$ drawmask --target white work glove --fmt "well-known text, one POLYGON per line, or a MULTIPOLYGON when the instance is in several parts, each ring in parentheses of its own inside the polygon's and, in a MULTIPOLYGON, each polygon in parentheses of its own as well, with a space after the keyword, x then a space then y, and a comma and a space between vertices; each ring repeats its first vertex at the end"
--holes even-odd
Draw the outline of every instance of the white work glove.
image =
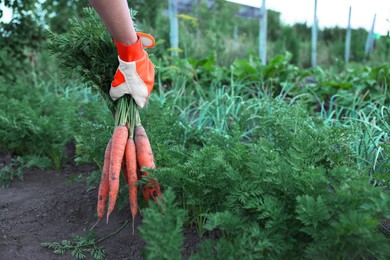
POLYGON ((110 96, 114 101, 126 94, 130 94, 140 108, 144 107, 153 88, 154 84, 154 77, 155 75, 154 66, 144 48, 150 48, 154 46, 155 42, 152 36, 144 33, 137 32, 138 38, 137 42, 128 46, 114 40, 118 50, 119 67, 118 68, 111 84, 110 92, 110 96))

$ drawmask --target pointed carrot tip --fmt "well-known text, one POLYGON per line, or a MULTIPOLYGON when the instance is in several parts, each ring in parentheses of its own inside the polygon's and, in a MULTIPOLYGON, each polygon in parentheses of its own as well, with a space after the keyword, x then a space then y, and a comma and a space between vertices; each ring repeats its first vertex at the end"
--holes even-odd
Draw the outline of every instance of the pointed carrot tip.
POLYGON ((107 213, 106 223, 107 225, 109 221, 109 217, 110 213, 107 213))
POLYGON ((134 235, 134 225, 135 219, 133 216, 132 225, 132 235, 134 235))

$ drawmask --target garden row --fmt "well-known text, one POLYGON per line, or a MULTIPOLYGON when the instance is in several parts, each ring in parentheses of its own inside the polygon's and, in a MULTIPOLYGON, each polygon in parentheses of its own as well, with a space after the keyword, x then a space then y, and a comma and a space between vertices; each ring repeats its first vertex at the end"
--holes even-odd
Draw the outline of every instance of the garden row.
MULTIPOLYGON (((163 257, 173 259, 180 259, 183 239, 182 227, 195 226, 200 237, 210 231, 219 231, 220 239, 203 241, 193 258, 211 258, 210 253, 217 258, 285 258, 327 258, 340 257, 351 258, 390 257, 388 234, 384 220, 390 219, 390 197, 388 192, 390 168, 389 124, 390 120, 388 83, 390 78, 389 64, 377 67, 336 67, 325 71, 320 68, 305 70, 290 64, 287 55, 274 57, 265 67, 255 58, 237 60, 229 67, 218 66, 213 56, 201 60, 162 58, 152 57, 158 68, 155 89, 146 108, 140 111, 144 126, 148 133, 154 151, 157 168, 150 176, 157 178, 163 190, 165 214, 155 204, 145 210, 141 233, 148 245, 145 249, 147 258, 163 257)), ((35 68, 31 74, 16 79, 10 88, 5 87, 11 83, 2 78, 0 93, 8 98, 0 100, 0 147, 22 157, 14 163, 14 167, 47 166, 59 169, 64 162, 75 159, 79 163, 96 163, 101 169, 105 146, 113 129, 112 112, 116 104, 107 99, 107 93, 96 93, 94 85, 108 86, 116 66, 111 39, 93 14, 89 13, 83 22, 74 21, 69 33, 52 36, 51 48, 67 70, 73 73, 65 83, 58 83, 56 77, 48 78, 43 69, 35 68), (66 147, 72 141, 76 146, 76 158, 67 158, 66 147), (84 84, 78 80, 81 74, 84 84)), ((1 184, 7 186, 12 182, 13 170, 1 171, 1 184)), ((90 176, 88 185, 96 185, 99 178, 99 171, 90 176)), ((126 191, 118 199, 118 205, 128 204, 126 191)))

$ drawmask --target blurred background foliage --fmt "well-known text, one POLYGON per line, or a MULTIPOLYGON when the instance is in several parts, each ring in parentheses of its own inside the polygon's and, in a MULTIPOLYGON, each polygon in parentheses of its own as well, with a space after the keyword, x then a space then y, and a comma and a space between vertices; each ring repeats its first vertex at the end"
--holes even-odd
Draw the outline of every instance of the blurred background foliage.
MULTIPOLYGON (((237 58, 244 58, 250 55, 257 55, 258 49, 259 19, 259 13, 258 9, 233 4, 222 0, 210 1, 178 1, 179 29, 181 57, 199 59, 213 52, 219 65, 229 65, 237 58)), ((88 6, 88 1, 74 0, 59 1, 55 0, 40 1, 36 0, 17 1, 1 0, 2 4, 13 9, 13 19, 8 23, 1 22, 1 33, 0 44, 2 56, 12 53, 12 57, 21 61, 32 56, 41 49, 45 42, 45 28, 55 33, 63 33, 69 29, 69 19, 73 17, 83 19, 82 9, 88 6)), ((311 25, 304 23, 289 25, 282 23, 278 12, 268 10, 268 50, 267 57, 272 58, 287 51, 292 54, 291 63, 303 68, 310 66, 310 53, 311 25)), ((137 23, 142 30, 152 34, 158 41, 157 47, 154 52, 156 56, 160 57, 169 53, 169 22, 167 14, 168 1, 136 0, 129 0, 129 7, 139 11, 137 18, 137 23)), ((325 28, 319 32, 318 53, 318 64, 326 67, 334 65, 344 60, 345 39, 346 29, 337 27, 333 28, 325 28)), ((352 29, 350 61, 361 63, 364 59, 364 45, 368 32, 363 29, 352 29)), ((375 42, 375 48, 369 60, 369 64, 378 64, 389 60, 390 35, 380 37, 375 42)), ((4 66, 4 59, 1 59, 4 66)))

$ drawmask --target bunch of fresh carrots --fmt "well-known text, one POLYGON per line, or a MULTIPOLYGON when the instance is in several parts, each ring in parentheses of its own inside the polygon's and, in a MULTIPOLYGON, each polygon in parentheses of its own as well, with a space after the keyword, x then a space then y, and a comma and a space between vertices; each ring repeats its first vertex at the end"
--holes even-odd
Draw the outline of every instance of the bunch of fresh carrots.
MULTIPOLYGON (((150 174, 144 169, 155 169, 154 157, 148 137, 141 123, 138 109, 136 103, 130 95, 125 95, 118 100, 117 111, 115 121, 115 128, 113 134, 106 147, 102 172, 98 195, 97 211, 99 220, 104 216, 106 208, 106 203, 108 198, 107 223, 111 213, 114 209, 120 185, 120 173, 122 168, 129 191, 130 208, 133 220, 133 234, 134 232, 134 220, 137 213, 138 206, 137 197, 138 188, 137 183, 143 176, 150 174)), ((156 180, 152 179, 145 184, 141 188, 143 196, 148 203, 151 197, 156 203, 156 197, 162 199, 160 188, 156 180)))

